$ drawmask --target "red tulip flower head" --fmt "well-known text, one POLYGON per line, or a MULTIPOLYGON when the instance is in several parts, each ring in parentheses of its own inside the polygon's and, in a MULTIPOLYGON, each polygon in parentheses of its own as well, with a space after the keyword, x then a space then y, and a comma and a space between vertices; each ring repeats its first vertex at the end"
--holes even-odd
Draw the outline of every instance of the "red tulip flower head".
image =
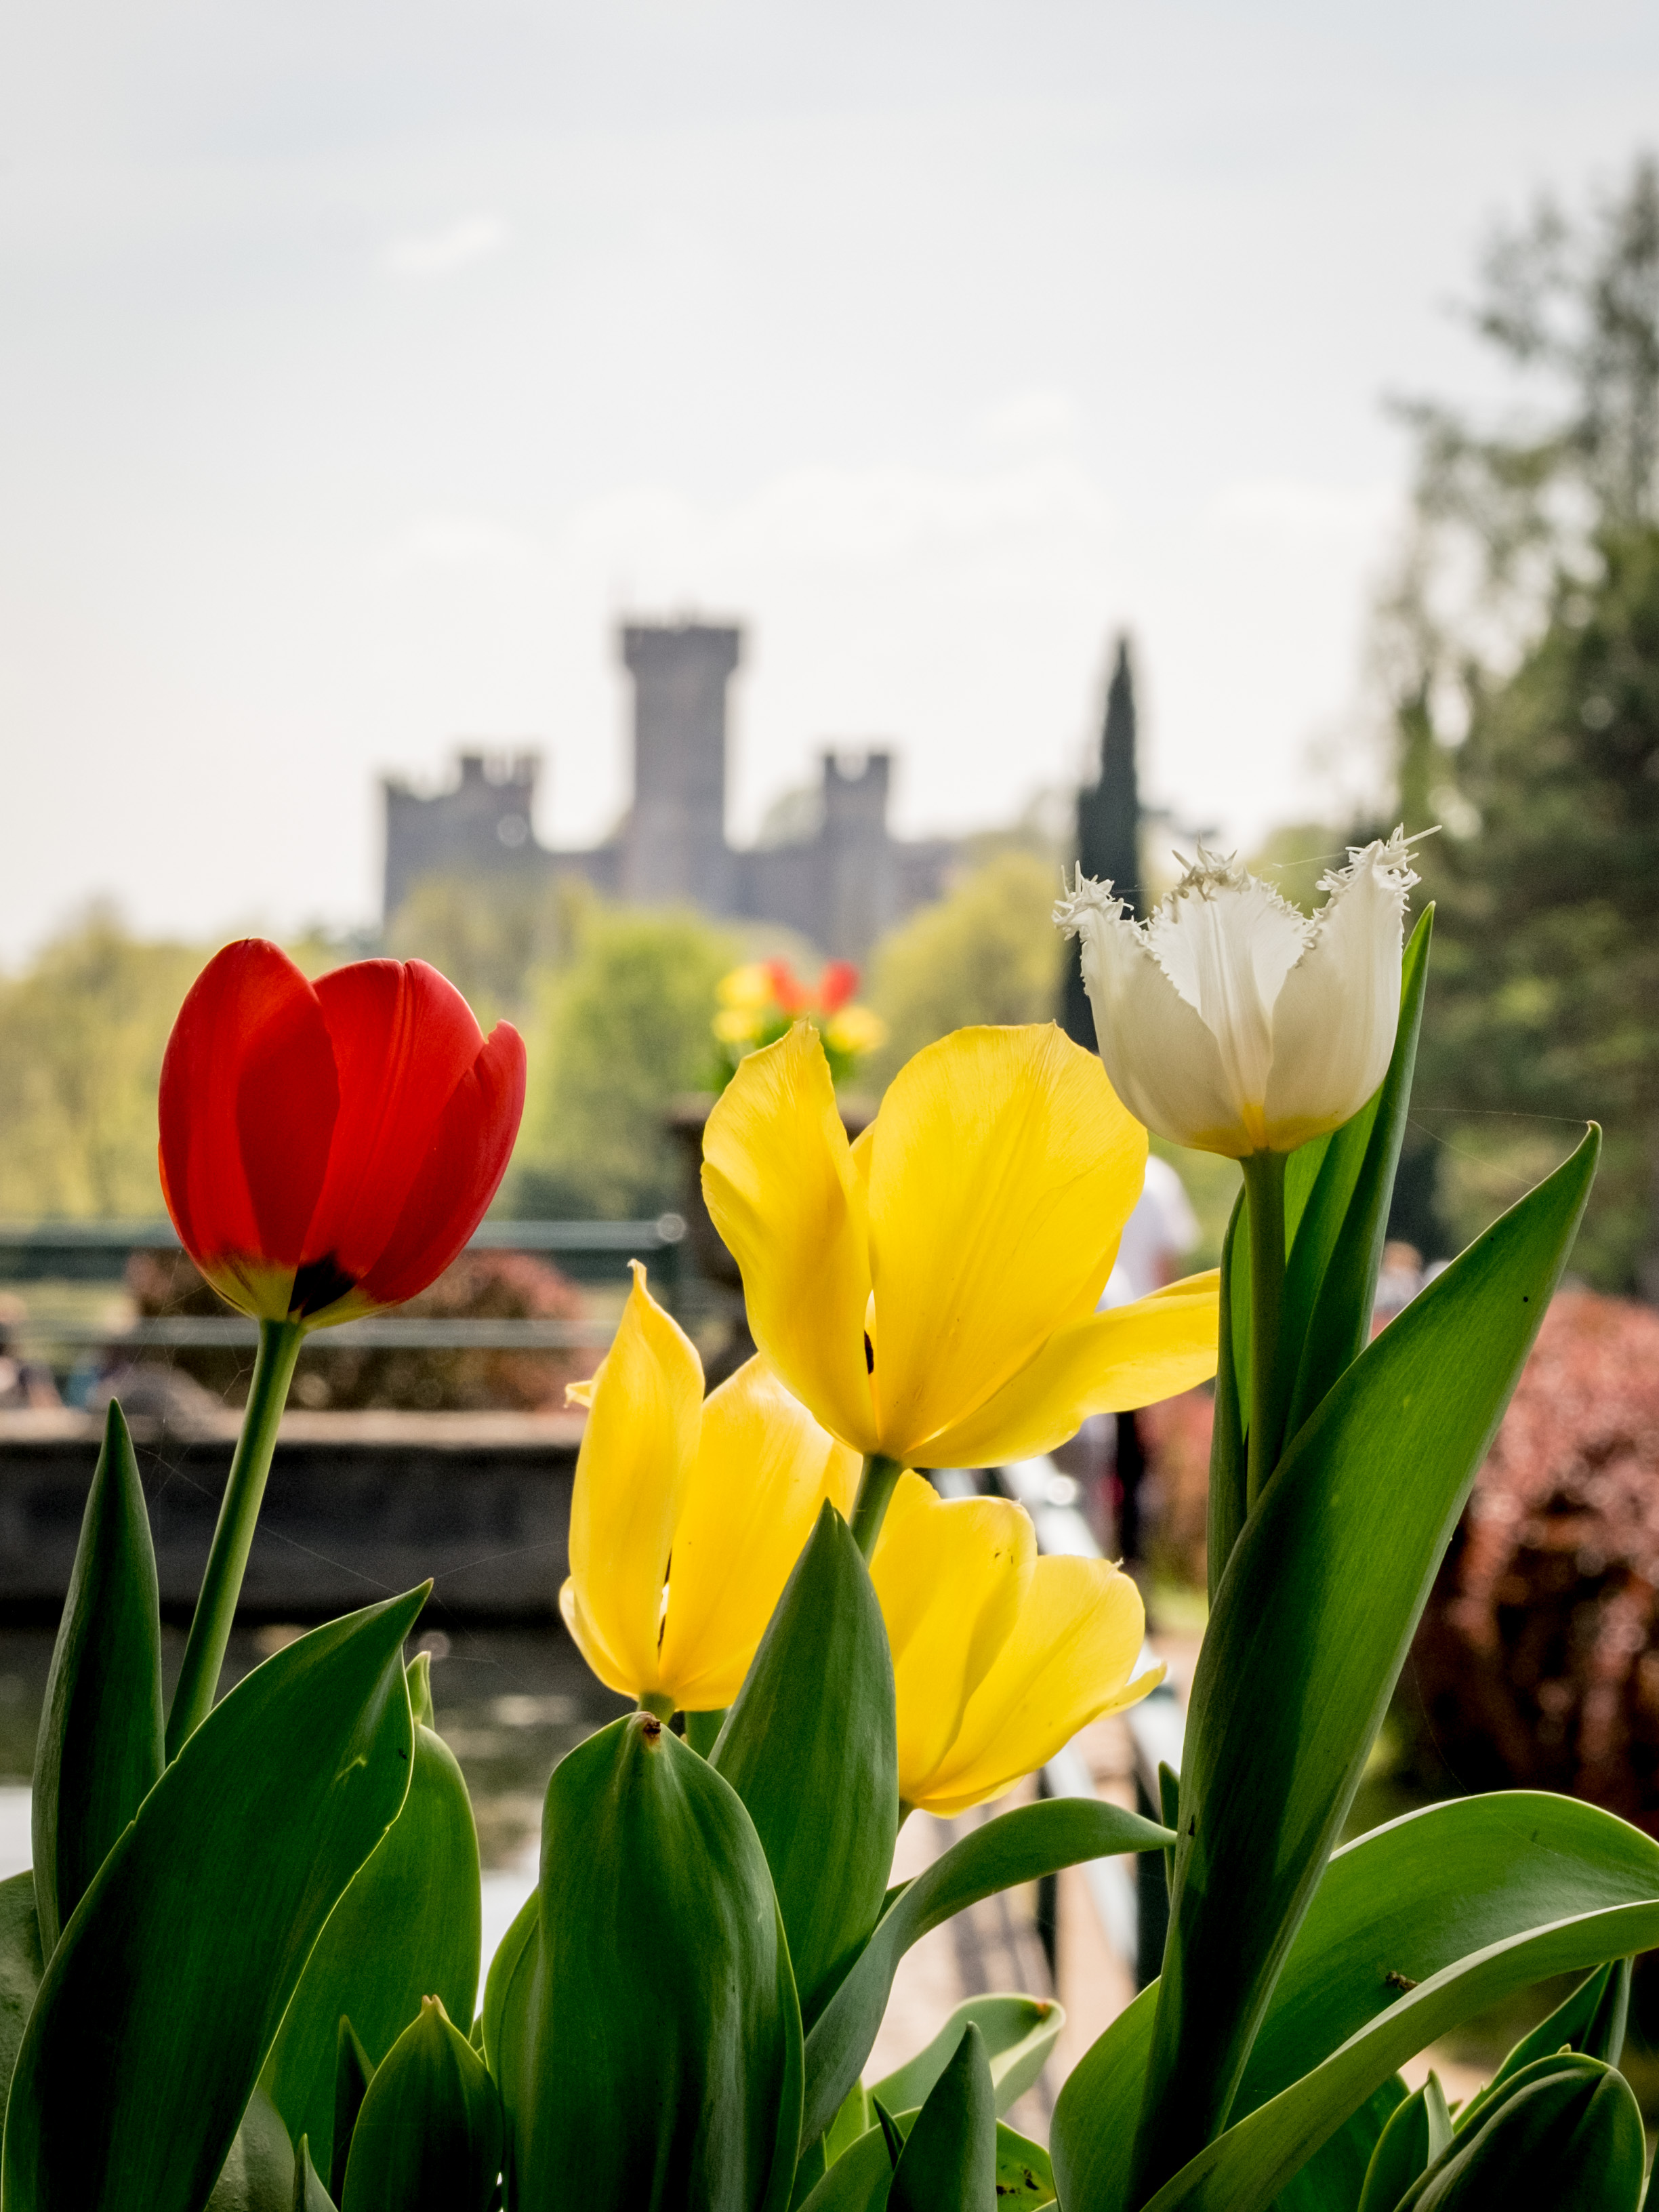
POLYGON ((515 1139, 525 1100, 526 1049, 516 1030, 502 1023, 485 1039, 461 994, 428 964, 380 959, 353 963, 310 982, 274 944, 249 939, 220 951, 191 988, 174 1025, 162 1066, 160 1096, 160 1168, 167 1207, 182 1243, 205 1276, 231 1304, 259 1318, 326 1324, 405 1300, 432 1282, 467 1243, 498 1188, 515 1139))

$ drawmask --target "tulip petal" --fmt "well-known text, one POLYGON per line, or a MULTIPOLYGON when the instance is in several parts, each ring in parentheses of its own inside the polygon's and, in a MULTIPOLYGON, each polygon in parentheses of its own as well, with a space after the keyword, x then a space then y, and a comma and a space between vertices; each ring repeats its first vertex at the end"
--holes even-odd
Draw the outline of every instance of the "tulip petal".
POLYGON ((1076 1432, 1085 1419, 1094 1413, 1131 1409, 1176 1395, 1212 1376, 1217 1368, 1219 1273, 1212 1271, 1180 1280, 1141 1300, 1096 1314, 1057 1332, 1031 1361, 984 1405, 930 1441, 927 1465, 981 1467, 1038 1455, 1076 1432))
POLYGON ((702 1366, 688 1338, 648 1294, 644 1267, 634 1261, 634 1281, 616 1338, 596 1373, 576 1468, 568 1542, 573 1605, 617 1671, 603 1678, 637 1697, 658 1687, 662 1592, 698 1442, 702 1392, 702 1366))
POLYGON ((613 1656, 582 1607, 574 1579, 567 1578, 559 1590, 559 1607, 564 1624, 586 1662, 599 1680, 620 1695, 637 1697, 638 1688, 633 1672, 613 1656))
POLYGON ((1227 1086, 1255 1149, 1263 1144, 1262 1117, 1272 1062, 1273 1010, 1285 981, 1310 942, 1310 924, 1267 884, 1231 863, 1216 860, 1200 848, 1196 861, 1171 896, 1155 910, 1145 928, 1147 945, 1184 1002, 1194 1008, 1216 1041, 1227 1086))
POLYGON ((321 1291, 337 1278, 348 1285, 361 1281, 390 1242, 407 1199, 428 1158, 453 1093, 478 1058, 483 1040, 465 1000, 438 972, 423 963, 373 960, 351 963, 320 978, 316 988, 339 1070, 340 1106, 324 1186, 307 1237, 302 1265, 317 1269, 321 1291))
POLYGON ((1134 1582, 1105 1561, 1071 1557, 1039 1558, 1016 1626, 967 1706, 955 1740, 918 1802, 944 1818, 1000 1794, 1043 1764, 1091 1720, 1138 1701, 1164 1678, 1161 1665, 1129 1680, 1145 1634, 1144 1607, 1134 1582))
POLYGON ((276 945, 251 939, 222 949, 192 985, 177 1018, 163 1060, 159 1101, 161 1173, 167 1202, 182 1243, 223 1295, 243 1310, 278 1319, 289 1310, 288 1291, 323 1183, 340 1099, 335 1060, 322 1010, 312 986, 276 945))
POLYGON ((932 1774, 950 1749, 969 1699, 1013 1631, 1036 1562, 1035 1531, 1024 1509, 997 1498, 941 1501, 923 1478, 907 1472, 896 1485, 870 1567, 886 1625, 895 1670, 900 1795, 906 1802, 919 1802, 932 1774))
POLYGON ((357 1303, 381 1306, 399 1304, 427 1286, 454 1260, 473 1234, 496 1192, 512 1155, 524 1107, 526 1065, 524 1042, 510 1024, 498 1024, 452 1092, 386 1246, 358 1284, 357 1303))
POLYGON ((1393 838, 1354 849, 1348 867, 1324 879, 1328 901, 1316 918, 1313 943, 1285 981, 1273 1014, 1273 1069, 1267 1096, 1267 1118, 1273 1150, 1289 1152, 1316 1133, 1341 1126, 1370 1099, 1382 1080, 1393 1050, 1400 1010, 1405 906, 1415 881, 1404 836, 1397 830, 1393 838))
POLYGON ((833 1434, 862 1454, 877 1449, 863 1339, 870 1285, 864 1208, 822 1046, 810 1024, 798 1023, 787 1036, 744 1059, 708 1117, 704 1140, 703 1190, 714 1224, 741 1269, 750 1327, 758 1348, 785 1383, 833 1434))
POLYGON ((1141 1192, 1147 1134, 1116 1098, 1099 1062, 1051 1024, 959 1030, 916 1054, 892 1082, 868 1137, 871 1277, 880 1327, 872 1380, 882 1452, 909 1466, 935 1433, 987 1400, 1024 1365, 1056 1327, 1092 1310, 1109 1276, 1123 1224, 1141 1192))
POLYGON ((709 1711, 729 1705, 735 1698, 781 1594, 827 1496, 845 1516, 851 1511, 860 1469, 860 1456, 830 1437, 758 1357, 710 1394, 703 1407, 699 1446, 674 1538, 667 1614, 659 1668, 663 1689, 685 1711, 709 1711))
POLYGON ((1149 949, 1139 927, 1122 915, 1119 903, 1099 886, 1079 878, 1077 891, 1056 908, 1056 920, 1080 938, 1082 970, 1102 1059, 1113 1087, 1131 1112, 1149 1127, 1182 1145, 1239 1158, 1254 1148, 1215 1039, 1195 1008, 1182 997, 1149 949))

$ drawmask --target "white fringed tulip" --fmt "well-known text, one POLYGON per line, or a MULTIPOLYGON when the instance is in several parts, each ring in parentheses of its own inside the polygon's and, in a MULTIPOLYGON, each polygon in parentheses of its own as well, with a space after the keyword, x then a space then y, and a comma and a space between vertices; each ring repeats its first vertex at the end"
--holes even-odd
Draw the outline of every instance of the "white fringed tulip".
POLYGON ((1121 1100, 1149 1128, 1179 1145, 1236 1157, 1290 1151, 1347 1121, 1377 1090, 1391 1057, 1399 1014, 1405 901, 1416 880, 1402 829, 1350 854, 1349 866, 1321 879, 1328 902, 1311 920, 1233 862, 1204 852, 1144 926, 1127 919, 1109 885, 1081 878, 1055 909, 1056 923, 1081 939, 1083 972, 1105 1069, 1121 1100))

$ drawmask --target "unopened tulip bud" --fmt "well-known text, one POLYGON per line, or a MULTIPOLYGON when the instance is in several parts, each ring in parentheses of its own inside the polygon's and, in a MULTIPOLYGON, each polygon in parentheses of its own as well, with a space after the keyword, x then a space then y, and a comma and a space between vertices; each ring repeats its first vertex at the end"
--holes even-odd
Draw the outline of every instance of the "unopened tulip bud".
POLYGON ((1233 862, 1204 852, 1145 925, 1128 920, 1109 886, 1082 878, 1055 908, 1056 923, 1081 939, 1083 972, 1105 1069, 1120 1098, 1151 1130, 1179 1145, 1241 1158, 1261 1152, 1286 1152, 1349 1120, 1377 1090, 1390 1060, 1399 1016, 1405 902, 1416 878, 1402 829, 1350 853, 1349 866, 1321 879, 1328 902, 1311 920, 1233 862))

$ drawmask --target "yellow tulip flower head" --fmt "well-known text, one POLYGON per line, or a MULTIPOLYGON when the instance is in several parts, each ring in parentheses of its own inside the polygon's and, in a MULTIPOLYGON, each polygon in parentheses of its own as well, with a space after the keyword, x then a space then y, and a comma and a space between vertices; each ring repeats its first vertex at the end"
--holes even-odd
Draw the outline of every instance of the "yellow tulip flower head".
POLYGON ((1037 1556, 1033 1526, 1022 1507, 995 1498, 941 1501, 921 1477, 908 1473, 898 1480, 872 1561, 872 1577, 886 1623, 895 1668, 900 1797, 904 1803, 946 1816, 1000 1795, 1044 1763, 1088 1722, 1136 1702, 1164 1678, 1161 1666, 1131 1678, 1144 1638, 1144 1607, 1133 1580, 1101 1559, 1037 1556))
POLYGON ((1218 1322, 1215 1274, 1191 1278, 1129 1306, 1095 1311, 1144 1177, 1147 1134, 1119 1103, 1099 1061, 1051 1025, 961 1030, 917 1054, 895 1078, 871 1127, 849 1146, 817 1036, 805 1024, 742 1061, 706 1126, 703 1188, 714 1223, 739 1264, 754 1340, 785 1383, 844 1444, 905 1467, 975 1466, 1041 1454, 1074 1432, 1089 1413, 1136 1407, 1182 1391, 1215 1372, 1218 1322))
POLYGON ((568 1393, 589 1409, 575 1475, 569 1535, 570 1575, 561 1590, 561 1613, 589 1666, 612 1690, 667 1710, 708 1711, 729 1705, 737 1693, 781 1593, 826 1497, 848 1512, 857 1485, 859 1459, 818 1425, 761 1358, 752 1359, 704 1401, 702 1364, 688 1337, 648 1294, 644 1267, 634 1262, 634 1281, 617 1337, 592 1380, 568 1393))

